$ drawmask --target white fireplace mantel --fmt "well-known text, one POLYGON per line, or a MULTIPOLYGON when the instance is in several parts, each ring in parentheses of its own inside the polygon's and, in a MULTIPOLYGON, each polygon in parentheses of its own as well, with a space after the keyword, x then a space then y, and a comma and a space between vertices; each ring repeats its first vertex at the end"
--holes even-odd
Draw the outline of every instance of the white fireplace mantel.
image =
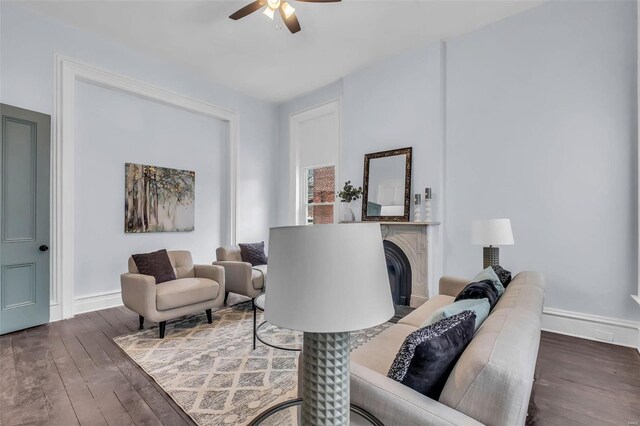
MULTIPOLYGON (((431 228, 440 224, 440 222, 375 222, 380 224, 382 239, 395 243, 404 252, 411 266, 412 278, 412 286, 410 301, 410 306, 415 308, 421 305, 430 298, 429 289, 436 288, 436 278, 433 272, 436 269, 432 267, 433 263, 433 250, 432 233, 431 228)), ((355 224, 364 222, 340 222, 347 224, 355 224)))

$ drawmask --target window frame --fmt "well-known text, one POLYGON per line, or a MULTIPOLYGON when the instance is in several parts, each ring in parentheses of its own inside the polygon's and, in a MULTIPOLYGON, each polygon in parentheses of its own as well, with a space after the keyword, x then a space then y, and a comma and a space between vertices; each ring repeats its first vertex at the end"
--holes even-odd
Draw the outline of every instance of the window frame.
POLYGON ((308 210, 309 206, 333 205, 333 224, 337 223, 337 204, 338 200, 337 193, 337 165, 334 163, 328 163, 330 164, 316 165, 301 168, 302 175, 300 179, 301 182, 307 182, 309 171, 323 168, 332 167, 334 174, 334 202, 319 202, 321 203, 308 202, 309 196, 309 188, 307 184, 301 185, 302 192, 301 197, 302 202, 300 208, 302 218, 301 219, 301 223, 305 225, 314 225, 308 222, 308 210))

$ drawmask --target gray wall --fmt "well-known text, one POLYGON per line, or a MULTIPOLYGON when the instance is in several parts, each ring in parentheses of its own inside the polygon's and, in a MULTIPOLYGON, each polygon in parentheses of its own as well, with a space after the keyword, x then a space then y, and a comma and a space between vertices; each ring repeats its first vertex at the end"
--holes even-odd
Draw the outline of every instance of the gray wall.
MULTIPOLYGON (((75 213, 78 244, 76 258, 76 296, 119 290, 119 274, 126 269, 127 253, 161 248, 193 250, 196 262, 211 262, 215 257, 214 248, 224 241, 215 212, 228 196, 223 182, 214 183, 217 167, 225 167, 224 158, 218 158, 221 123, 210 120, 205 123, 196 115, 168 107, 162 107, 145 100, 91 87, 80 87, 78 100, 89 115, 78 113, 78 141, 76 163, 77 176, 75 213), (123 198, 117 199, 117 191, 124 197, 123 177, 125 160, 197 171, 196 232, 188 234, 123 235, 123 198), (100 205, 101 215, 92 219, 97 207, 90 188, 98 188, 106 194, 100 205), (88 167, 96 163, 100 152, 102 174, 88 167), (91 237, 102 244, 100 253, 91 249, 91 237), (99 274, 91 274, 88 265, 102 265, 99 274), (95 113, 111 117, 111 121, 97 120, 95 113), (117 140, 108 140, 106 130, 113 131, 117 140), (208 181, 212 193, 201 193, 208 181), (99 238, 106 233, 110 235, 108 239, 99 238)), ((238 241, 267 240, 273 194, 276 133, 276 107, 272 104, 256 100, 161 61, 149 57, 71 26, 40 16, 13 3, 1 2, 0 34, 2 60, 0 66, 0 102, 48 114, 52 114, 54 54, 59 53, 84 62, 218 105, 238 112, 240 117, 238 164, 238 241)))
MULTIPOLYGON (((435 44, 416 49, 361 71, 349 75, 334 84, 279 106, 278 177, 275 185, 279 200, 288 200, 288 115, 342 95, 342 130, 341 179, 361 184, 364 153, 404 146, 414 146, 413 192, 433 186, 435 218, 444 222, 435 235, 435 267, 451 275, 473 276, 481 267, 482 248, 470 245, 470 222, 476 218, 511 217, 517 245, 501 249, 502 262, 512 270, 535 269, 546 273, 548 284, 546 306, 571 311, 634 320, 639 317, 637 306, 629 296, 637 292, 637 206, 636 8, 632 1, 598 2, 555 2, 546 4, 447 42, 446 56, 446 111, 442 109, 440 46, 435 44), (442 137, 442 122, 446 112, 446 147, 442 137)), ((286 224, 288 204, 278 201, 277 218, 286 224)))
POLYGON ((547 278, 547 307, 626 319, 640 318, 637 304, 629 296, 637 292, 637 140, 636 75, 637 48, 635 3, 628 1, 596 2, 552 2, 450 41, 447 48, 446 201, 445 272, 466 275, 474 274, 481 265, 481 247, 470 246, 470 224, 473 218, 511 217, 516 245, 500 249, 502 263, 513 270, 531 269, 543 271, 547 278))

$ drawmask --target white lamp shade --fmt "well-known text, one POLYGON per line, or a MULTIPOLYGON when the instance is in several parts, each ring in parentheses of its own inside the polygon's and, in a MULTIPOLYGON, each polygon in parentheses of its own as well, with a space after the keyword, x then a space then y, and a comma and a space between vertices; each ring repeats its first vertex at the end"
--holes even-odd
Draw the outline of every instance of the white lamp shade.
POLYGON ((379 224, 353 224, 321 225, 274 228, 270 229, 268 278, 265 300, 265 319, 272 324, 286 328, 306 332, 323 333, 344 332, 362 329, 378 325, 390 319, 394 314, 394 309, 379 224))
POLYGON ((476 220, 472 221, 471 239, 472 244, 486 246, 514 245, 514 241, 510 219, 490 219, 488 220, 476 220))

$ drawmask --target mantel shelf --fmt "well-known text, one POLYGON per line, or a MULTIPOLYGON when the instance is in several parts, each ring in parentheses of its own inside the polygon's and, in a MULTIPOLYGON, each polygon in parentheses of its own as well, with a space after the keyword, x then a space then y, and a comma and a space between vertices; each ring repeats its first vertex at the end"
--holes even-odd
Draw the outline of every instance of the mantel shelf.
POLYGON ((436 226, 441 224, 441 222, 388 222, 384 221, 380 222, 368 221, 356 221, 350 222, 344 221, 340 221, 339 224, 347 224, 370 223, 377 223, 381 225, 385 225, 390 226, 390 225, 409 226, 436 226))

